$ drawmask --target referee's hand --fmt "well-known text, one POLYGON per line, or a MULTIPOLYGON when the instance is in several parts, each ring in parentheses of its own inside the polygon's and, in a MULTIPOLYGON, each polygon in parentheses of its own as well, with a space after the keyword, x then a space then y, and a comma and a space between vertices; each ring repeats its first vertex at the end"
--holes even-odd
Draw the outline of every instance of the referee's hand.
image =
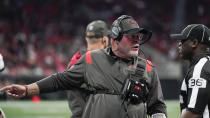
POLYGON ((27 92, 26 94, 27 90, 27 88, 23 85, 18 85, 14 84, 12 85, 6 86, 0 89, 0 92, 2 92, 6 91, 7 95, 12 97, 15 98, 21 98, 25 96, 26 96, 27 92))

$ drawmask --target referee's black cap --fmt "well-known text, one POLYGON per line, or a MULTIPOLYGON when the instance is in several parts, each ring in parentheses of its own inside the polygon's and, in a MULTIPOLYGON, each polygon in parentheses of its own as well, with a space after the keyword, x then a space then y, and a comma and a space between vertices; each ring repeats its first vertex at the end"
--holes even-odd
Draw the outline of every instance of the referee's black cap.
POLYGON ((184 40, 190 40, 197 39, 200 43, 205 44, 210 46, 210 29, 204 25, 202 24, 191 24, 189 25, 185 28, 184 28, 180 34, 172 34, 169 36, 173 39, 181 41, 184 40))

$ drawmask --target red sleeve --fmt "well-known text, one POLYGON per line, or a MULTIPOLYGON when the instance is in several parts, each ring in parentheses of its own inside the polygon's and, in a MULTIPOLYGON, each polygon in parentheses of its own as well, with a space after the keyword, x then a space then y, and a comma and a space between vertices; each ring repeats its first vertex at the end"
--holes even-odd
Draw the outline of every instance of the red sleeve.
POLYGON ((69 64, 70 67, 77 63, 77 61, 82 57, 82 53, 81 55, 79 50, 78 52, 74 54, 69 64))
POLYGON ((152 69, 152 62, 148 60, 146 62, 146 68, 147 72, 151 71, 152 69))

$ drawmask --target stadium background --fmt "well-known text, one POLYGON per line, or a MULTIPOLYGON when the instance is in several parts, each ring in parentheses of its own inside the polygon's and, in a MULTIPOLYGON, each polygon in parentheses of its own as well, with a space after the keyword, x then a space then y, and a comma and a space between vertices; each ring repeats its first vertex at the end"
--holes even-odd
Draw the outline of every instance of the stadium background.
MULTIPOLYGON (((169 35, 172 33, 177 33, 188 24, 197 23, 202 23, 209 27, 210 25, 210 0, 128 0, 124 1, 120 0, 39 0, 0 0, 0 53, 3 55, 6 67, 4 71, 0 75, 0 88, 6 85, 14 83, 23 84, 27 84, 38 80, 43 77, 47 76, 54 73, 64 71, 70 58, 80 48, 85 48, 85 42, 84 38, 85 28, 88 23, 93 20, 100 19, 105 21, 110 25, 119 16, 123 14, 131 15, 137 20, 141 27, 147 28, 153 31, 152 39, 140 49, 146 54, 143 56, 152 61, 158 70, 162 86, 164 96, 167 101, 168 110, 170 118, 177 118, 179 115, 179 111, 178 96, 180 83, 188 64, 183 61, 178 61, 177 47, 177 42, 170 39, 169 35)), ((67 118, 69 113, 65 99, 65 92, 58 92, 54 93, 24 98, 20 100, 15 100, 8 97, 3 93, 0 94, 0 106, 9 118, 49 118, 67 118)))

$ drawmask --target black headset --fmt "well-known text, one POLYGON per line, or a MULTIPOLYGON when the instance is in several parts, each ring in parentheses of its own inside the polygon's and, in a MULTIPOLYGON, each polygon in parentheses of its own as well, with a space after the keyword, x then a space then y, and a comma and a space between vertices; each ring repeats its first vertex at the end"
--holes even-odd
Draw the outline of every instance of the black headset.
POLYGON ((115 21, 113 24, 111 31, 111 36, 116 40, 121 40, 122 37, 121 32, 122 28, 121 30, 120 24, 123 19, 132 18, 132 17, 127 15, 123 15, 121 16, 116 20, 115 21))
MULTIPOLYGON (((114 38, 114 39, 119 41, 123 38, 121 37, 123 36, 121 30, 122 32, 122 30, 120 26, 121 21, 128 18, 132 18, 132 17, 127 15, 123 15, 121 16, 116 20, 114 22, 112 26, 111 33, 112 38, 114 38)), ((140 44, 141 45, 148 41, 151 37, 152 36, 152 32, 148 30, 144 29, 143 29, 142 33, 144 33, 144 35, 143 39, 140 44)))

